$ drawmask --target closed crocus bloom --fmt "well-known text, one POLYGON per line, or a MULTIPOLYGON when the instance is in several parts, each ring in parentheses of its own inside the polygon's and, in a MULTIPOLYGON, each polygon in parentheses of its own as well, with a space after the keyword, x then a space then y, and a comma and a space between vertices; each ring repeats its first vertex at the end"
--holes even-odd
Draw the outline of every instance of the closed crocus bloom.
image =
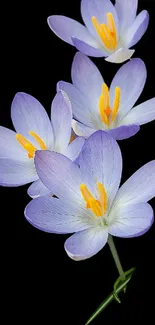
POLYGON ((133 107, 143 90, 146 80, 147 73, 145 65, 141 59, 137 58, 132 59, 121 67, 116 74, 113 79, 110 87, 107 86, 100 72, 93 62, 86 56, 78 51, 75 56, 73 61, 71 73, 72 79, 72 84, 62 81, 58 83, 57 88, 58 90, 62 89, 67 93, 72 103, 73 117, 72 125, 74 132, 79 136, 87 137, 97 130, 103 130, 111 134, 116 140, 120 140, 128 138, 136 134, 139 130, 141 125, 151 121, 155 119, 155 97, 137 106, 133 107))
POLYGON ((84 260, 94 255, 102 249, 107 242, 109 234, 114 236, 131 238, 142 235, 150 228, 153 222, 154 218, 153 210, 147 202, 155 196, 155 160, 148 163, 142 167, 134 174, 119 188, 122 171, 122 156, 118 144, 110 135, 103 131, 97 131, 87 139, 79 156, 79 166, 63 155, 54 152, 44 151, 37 151, 35 158, 36 167, 38 174, 44 185, 54 192, 58 198, 55 198, 46 196, 32 200, 27 206, 25 210, 26 219, 34 226, 44 231, 59 234, 75 233, 65 241, 65 250, 70 257, 75 260, 84 260))
POLYGON ((11 118, 16 132, 15 132, 4 127, 0 126, 0 185, 11 187, 18 186, 33 182, 28 190, 28 194, 32 197, 36 197, 41 195, 45 195, 50 192, 39 179, 34 163, 34 159, 36 150, 54 150, 68 156, 70 159, 75 160, 78 156, 85 141, 81 138, 77 138, 70 143, 72 113, 70 101, 64 92, 58 92, 55 97, 52 103, 51 116, 51 121, 49 118, 45 110, 38 100, 30 95, 23 93, 17 93, 13 100, 11 108, 11 118))
POLYGON ((135 50, 130 48, 134 46, 141 38, 147 29, 149 21, 149 14, 145 9, 136 16, 138 4, 138 0, 116 0, 114 7, 110 0, 81 0, 81 13, 85 26, 70 18, 63 16, 53 15, 48 18, 48 23, 53 32, 63 40, 68 43, 76 47, 81 52, 89 56, 98 57, 106 57, 106 61, 117 63, 123 62, 129 59, 133 54, 135 50))

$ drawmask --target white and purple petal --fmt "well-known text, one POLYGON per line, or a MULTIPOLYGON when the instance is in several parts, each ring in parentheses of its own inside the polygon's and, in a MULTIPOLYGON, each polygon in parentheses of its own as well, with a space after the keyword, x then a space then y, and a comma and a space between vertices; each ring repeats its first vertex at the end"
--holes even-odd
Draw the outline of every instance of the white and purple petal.
POLYGON ((78 157, 80 153, 85 142, 85 139, 82 137, 78 137, 72 141, 68 146, 65 151, 64 155, 73 161, 75 161, 78 157))
POLYGON ((123 49, 122 47, 120 48, 112 54, 108 56, 105 60, 108 62, 115 63, 122 63, 127 60, 131 58, 135 51, 136 50, 131 50, 125 47, 123 49))
POLYGON ((59 91, 54 98, 52 102, 51 113, 51 119, 53 127, 54 135, 54 150, 57 152, 64 153, 67 147, 70 140, 71 134, 71 132, 72 110, 70 101, 68 97, 63 91, 59 91))
POLYGON ((72 127, 76 135, 81 136, 87 139, 89 136, 93 134, 96 130, 85 125, 77 121, 76 122, 73 118, 72 123, 72 127))
POLYGON ((128 114, 125 116, 121 122, 122 125, 131 124, 138 123, 136 124, 142 125, 151 121, 155 120, 155 98, 151 98, 153 99, 148 100, 141 104, 137 106, 130 110, 128 114))
POLYGON ((74 204, 71 200, 67 201, 45 196, 43 197, 37 198, 33 200, 26 206, 25 211, 25 216, 28 222, 29 222, 34 226, 39 229, 47 232, 60 234, 71 233, 87 229, 91 227, 91 219, 89 220, 88 212, 87 212, 86 208, 83 208, 77 204, 74 204))
POLYGON ((108 206, 109 210, 118 189, 120 182, 122 170, 122 158, 120 150, 118 145, 116 141, 107 133, 103 131, 98 131, 91 135, 85 143, 83 148, 79 157, 79 164, 83 179, 83 183, 86 185, 91 193, 97 193, 97 181, 103 184, 105 188, 108 198, 108 206))
POLYGON ((132 25, 135 19, 138 5, 138 0, 116 0, 115 6, 117 13, 119 21, 120 32, 122 32, 128 28, 132 25))
POLYGON ((125 36, 126 42, 126 43, 129 48, 135 45, 142 37, 146 31, 149 23, 149 15, 147 11, 145 10, 143 10, 136 18, 134 22, 130 28, 125 36))
POLYGON ((42 183, 40 179, 39 179, 35 181, 29 186, 31 187, 29 187, 27 192, 30 197, 34 199, 35 198, 40 197, 38 196, 43 196, 48 194, 51 193, 49 189, 42 183))
POLYGON ((137 204, 119 205, 114 209, 112 209, 111 214, 109 217, 110 226, 108 227, 108 231, 111 235, 121 237, 127 238, 140 236, 141 235, 148 231, 151 226, 152 226, 154 219, 154 213, 152 207, 147 203, 139 203, 137 204))
POLYGON ((72 37, 72 41, 77 50, 81 52, 86 55, 94 57, 106 57, 108 54, 108 52, 102 48, 100 48, 100 44, 98 43, 97 43, 93 45, 85 41, 83 41, 75 37, 72 37))
POLYGON ((87 43, 93 47, 99 47, 99 45, 97 41, 95 39, 90 33, 86 27, 73 19, 69 18, 65 16, 58 15, 49 16, 47 21, 50 28, 57 36, 66 42, 72 45, 74 45, 72 40, 72 36, 73 37, 77 38, 87 43))
POLYGON ((89 103, 89 106, 93 114, 97 114, 98 110, 98 104, 99 100, 102 90, 102 85, 104 81, 100 72, 96 66, 88 57, 83 54, 79 52, 75 55, 72 65, 72 68, 71 73, 73 85, 81 91, 86 98, 89 103))
POLYGON ((13 124, 17 132, 21 134, 31 141, 33 144, 34 142, 33 138, 29 135, 29 131, 33 131, 34 132, 42 139, 45 144, 49 149, 53 149, 54 139, 52 126, 49 118, 45 110, 41 104, 40 105, 39 101, 32 96, 28 94, 24 93, 17 93, 14 98, 12 103, 11 110, 11 116, 13 124))
POLYGON ((14 187, 26 184, 34 181, 38 179, 38 175, 37 175, 33 161, 30 159, 24 160, 24 161, 12 159, 6 159, 2 158, 1 160, 0 158, 0 185, 4 186, 13 187, 14 187))
POLYGON ((73 85, 67 82, 61 81, 59 81, 57 85, 57 91, 62 90, 66 92, 70 100, 72 105, 72 109, 74 117, 74 118, 91 127, 93 127, 93 120, 92 113, 89 108, 89 103, 85 97, 81 92, 79 89, 78 89, 73 85))
POLYGON ((119 110, 117 116, 117 122, 121 122, 120 121, 128 112, 133 106, 139 97, 144 87, 146 80, 147 73, 146 68, 144 62, 140 59, 136 58, 131 60, 125 64, 119 69, 114 78, 112 82, 110 87, 110 91, 111 107, 113 107, 113 103, 115 94, 115 89, 116 87, 120 87, 121 92, 119 110))
POLYGON ((118 128, 110 129, 107 131, 106 132, 110 134, 115 140, 121 140, 129 138, 135 135, 140 129, 139 125, 135 125, 131 123, 127 125, 123 125, 123 123, 122 121, 122 126, 116 127, 118 128))
POLYGON ((104 228, 99 226, 95 227, 78 232, 73 235, 67 239, 64 246, 67 253, 70 258, 77 261, 84 260, 91 257, 96 254, 104 247, 107 242, 108 238, 108 228, 104 228))
POLYGON ((47 151, 37 151, 35 157, 35 163, 36 169, 40 179, 47 188, 58 197, 61 198, 72 201, 79 204, 84 204, 82 196, 80 192, 80 184, 82 183, 81 174, 79 167, 73 162, 69 159, 61 154, 55 152, 47 151))
POLYGON ((114 205, 120 204, 124 205, 127 204, 131 204, 147 202, 155 196, 155 160, 152 161, 146 164, 133 174, 120 188, 116 196, 114 205))
POLYGON ((0 158, 4 158, 13 159, 21 161, 24 161, 28 159, 27 152, 22 147, 16 139, 16 133, 13 131, 2 126, 0 126, 0 158))

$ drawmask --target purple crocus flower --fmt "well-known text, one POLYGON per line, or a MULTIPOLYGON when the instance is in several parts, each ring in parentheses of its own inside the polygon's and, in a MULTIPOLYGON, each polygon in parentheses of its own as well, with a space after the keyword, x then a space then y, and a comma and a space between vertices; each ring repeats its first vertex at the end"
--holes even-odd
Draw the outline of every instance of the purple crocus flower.
POLYGON ((45 110, 38 100, 30 95, 23 93, 17 93, 13 100, 11 108, 11 118, 16 132, 15 132, 4 127, 0 126, 0 185, 12 187, 22 185, 33 182, 28 190, 28 194, 32 197, 46 194, 50 192, 39 179, 35 168, 34 161, 35 151, 40 149, 45 150, 53 150, 61 153, 73 160, 77 158, 84 143, 83 138, 77 138, 69 144, 71 133, 71 127, 72 113, 70 101, 64 92, 58 92, 56 95, 52 103, 51 116, 51 122, 45 110))
POLYGON ((104 130, 112 135, 116 140, 120 140, 131 137, 139 131, 141 125, 151 121, 155 119, 155 97, 133 108, 135 103, 139 97, 145 85, 147 72, 144 62, 138 58, 132 59, 121 67, 116 74, 109 88, 108 88, 95 64, 86 56, 78 51, 75 56, 73 61, 71 74, 73 84, 62 81, 58 83, 57 88, 58 90, 62 89, 67 93, 71 101, 74 119, 72 125, 74 132, 78 135, 86 138, 97 130, 104 130))
POLYGON ((149 21, 149 14, 145 9, 136 16, 138 4, 138 0, 116 0, 115 7, 110 0, 81 0, 81 13, 85 26, 74 20, 68 17, 55 15, 48 17, 48 23, 53 32, 63 40, 68 43, 76 47, 81 52, 89 56, 98 57, 106 57, 106 61, 117 63, 123 62, 129 59, 133 54, 135 50, 130 50, 141 38, 147 29, 149 21))
POLYGON ((32 200, 27 206, 25 210, 25 217, 32 225, 41 230, 48 232, 60 234, 75 233, 65 241, 65 250, 70 257, 75 260, 84 260, 94 255, 102 249, 108 240, 108 234, 115 236, 128 238, 143 235, 151 226, 154 219, 154 214, 152 208, 147 202, 155 196, 155 160, 148 163, 141 168, 134 174, 119 188, 122 171, 122 156, 118 144, 110 135, 103 131, 97 131, 87 139, 79 156, 79 166, 63 155, 54 152, 44 151, 37 151, 35 158, 36 167, 38 174, 44 185, 54 192, 59 199, 46 196, 32 200))

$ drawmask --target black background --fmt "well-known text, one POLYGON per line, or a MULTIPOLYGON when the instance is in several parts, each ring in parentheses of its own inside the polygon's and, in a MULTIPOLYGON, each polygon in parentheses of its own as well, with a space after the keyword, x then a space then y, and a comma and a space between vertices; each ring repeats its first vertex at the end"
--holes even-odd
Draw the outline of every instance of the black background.
MULTIPOLYGON (((26 320, 36 323, 40 320, 42 324, 74 324, 83 325, 93 311, 112 290, 112 285, 117 277, 117 271, 107 246, 99 253, 91 259, 81 262, 74 262, 67 256, 63 248, 64 241, 68 236, 48 234, 42 232, 34 228, 25 220, 23 212, 26 205, 30 199, 26 192, 28 185, 18 188, 0 188, 1 206, 6 224, 5 236, 8 242, 10 238, 16 238, 16 249, 13 256, 13 265, 10 259, 10 273, 15 265, 16 271, 15 292, 17 296, 15 312, 15 320, 21 323, 26 320)), ((57 1, 13 1, 4 12, 5 28, 9 27, 9 37, 5 40, 8 46, 6 67, 9 72, 7 79, 3 82, 7 95, 1 94, 4 103, 0 111, 0 124, 8 128, 12 128, 10 113, 11 102, 16 92, 23 91, 32 95, 40 101, 49 113, 51 102, 56 92, 56 83, 60 80, 71 81, 70 76, 71 65, 76 49, 56 37, 48 27, 46 20, 49 15, 60 14, 68 16, 82 22, 80 14, 80 0, 57 1)), ((150 322, 154 316, 153 304, 154 298, 154 260, 155 224, 143 237, 129 239, 122 239, 116 238, 115 242, 125 271, 135 265, 137 270, 129 286, 126 295, 122 299, 122 304, 112 303, 93 323, 100 324, 118 322, 122 324, 137 323, 144 321, 150 322)), ((122 183, 144 164, 155 158, 154 139, 155 121, 141 127, 140 132, 132 138, 119 142, 122 152, 124 165, 122 179, 122 183)), ((154 32, 155 28, 155 5, 154 0, 139 1, 138 12, 145 8, 149 11, 151 20, 147 32, 139 43, 135 45, 136 51, 133 57, 139 57, 146 63, 148 74, 147 83, 138 103, 142 102, 153 97, 155 93, 154 88, 155 64, 154 60, 155 54, 154 32)), ((103 58, 92 58, 109 84, 120 66, 105 62, 103 58)), ((150 202, 155 211, 155 199, 150 202)))

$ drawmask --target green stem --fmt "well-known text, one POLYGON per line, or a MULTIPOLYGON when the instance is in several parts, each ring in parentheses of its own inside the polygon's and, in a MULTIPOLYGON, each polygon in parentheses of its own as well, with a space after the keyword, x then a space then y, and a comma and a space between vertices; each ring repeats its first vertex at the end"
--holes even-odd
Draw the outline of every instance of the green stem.
MULTIPOLYGON (((85 324, 86 325, 90 324, 108 305, 114 300, 115 300, 114 293, 112 292, 101 304, 93 314, 88 320, 85 324)), ((127 276, 126 280, 122 283, 120 284, 116 290, 116 293, 117 295, 124 290, 124 289, 127 285, 131 278, 132 274, 129 276, 127 276)), ((134 269, 133 270, 134 272, 134 269)))
POLYGON ((113 257, 117 268, 120 275, 122 281, 125 281, 126 278, 121 264, 116 248, 112 237, 110 234, 108 238, 108 243, 113 257))

